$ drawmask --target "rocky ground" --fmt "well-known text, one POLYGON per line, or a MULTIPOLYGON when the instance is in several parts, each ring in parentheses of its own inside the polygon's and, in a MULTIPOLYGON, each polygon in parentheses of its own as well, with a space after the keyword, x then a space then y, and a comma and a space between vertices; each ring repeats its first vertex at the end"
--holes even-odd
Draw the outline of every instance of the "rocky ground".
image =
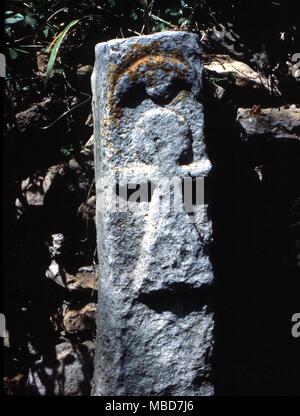
MULTIPOLYGON (((44 95, 42 88, 39 99, 32 93, 33 102, 22 94, 24 104, 9 102, 13 108, 8 108, 6 144, 7 197, 5 207, 7 221, 5 225, 5 241, 7 253, 5 282, 7 291, 6 303, 7 333, 5 340, 5 363, 4 384, 7 394, 54 395, 89 395, 93 367, 97 292, 97 259, 95 241, 95 193, 93 163, 93 143, 90 105, 82 106, 76 114, 69 114, 52 128, 44 130, 42 128, 52 123, 68 107, 64 95, 56 99, 44 95), (21 110, 14 114, 14 108, 21 110)), ((92 66, 79 65, 78 70, 78 81, 81 88, 89 86, 92 66)), ((40 88, 38 79, 45 76, 39 73, 34 80, 36 90, 40 88)))
POLYGON ((11 311, 13 318, 24 322, 24 326, 8 321, 8 336, 5 340, 7 372, 5 382, 7 392, 12 394, 24 391, 28 394, 49 395, 88 395, 92 375, 94 350, 97 290, 97 274, 94 221, 95 211, 95 200, 93 178, 93 141, 89 140, 77 157, 50 167, 42 171, 36 171, 30 176, 21 180, 19 184, 18 196, 15 201, 15 213, 22 240, 19 248, 22 261, 22 279, 32 280, 19 282, 12 290, 12 295, 19 298, 11 311), (30 247, 31 239, 35 239, 35 247, 30 247))

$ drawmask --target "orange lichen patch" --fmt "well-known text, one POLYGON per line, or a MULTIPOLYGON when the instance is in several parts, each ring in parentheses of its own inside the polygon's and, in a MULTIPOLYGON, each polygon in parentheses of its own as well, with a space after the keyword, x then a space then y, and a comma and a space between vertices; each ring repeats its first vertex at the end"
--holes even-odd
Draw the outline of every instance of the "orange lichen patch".
POLYGON ((138 72, 141 67, 151 68, 156 67, 161 68, 159 67, 164 67, 167 65, 165 64, 178 65, 183 64, 186 68, 187 64, 181 60, 177 58, 171 56, 163 55, 148 55, 150 56, 143 57, 139 59, 130 66, 124 74, 128 75, 130 79, 134 79, 136 76, 140 76, 138 72))
POLYGON ((144 78, 153 86, 157 86, 157 80, 156 71, 160 70, 167 74, 173 72, 175 78, 180 79, 185 79, 185 74, 188 69, 188 63, 177 57, 171 55, 165 54, 158 55, 150 55, 139 59, 135 62, 127 69, 122 73, 121 73, 119 78, 116 82, 116 87, 124 75, 128 77, 129 81, 133 82, 133 81, 144 78), (185 68, 180 68, 179 65, 183 66, 185 68))

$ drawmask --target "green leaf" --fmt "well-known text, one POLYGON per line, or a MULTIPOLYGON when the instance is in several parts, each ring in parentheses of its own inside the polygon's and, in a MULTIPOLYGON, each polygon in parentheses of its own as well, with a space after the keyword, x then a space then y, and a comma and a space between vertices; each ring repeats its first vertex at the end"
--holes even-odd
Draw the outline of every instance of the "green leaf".
POLYGON ((14 49, 10 48, 9 49, 9 55, 12 60, 14 60, 18 58, 18 54, 14 49))
POLYGON ((156 31, 165 31, 169 29, 169 27, 163 23, 158 23, 156 26, 156 31))
POLYGON ((59 51, 59 49, 65 37, 69 30, 79 22, 79 18, 69 23, 65 28, 58 36, 55 42, 51 52, 47 67, 46 74, 46 82, 48 81, 52 73, 54 65, 56 61, 57 55, 59 51))
POLYGON ((188 6, 188 5, 185 0, 180 0, 181 8, 187 8, 188 6))
POLYGON ((7 17, 5 20, 5 25, 13 25, 22 21, 24 21, 24 16, 22 14, 18 13, 10 17, 7 17))
POLYGON ((178 24, 181 26, 185 26, 189 25, 190 21, 188 19, 184 18, 179 18, 178 20, 178 24))
POLYGON ((30 14, 27 14, 25 17, 25 23, 31 27, 31 28, 35 29, 38 25, 38 24, 37 20, 33 18, 30 14))
POLYGON ((11 28, 7 26, 5 28, 5 34, 9 36, 11 36, 12 32, 11 28))
POLYGON ((171 7, 173 8, 169 8, 165 10, 165 13, 168 15, 176 17, 182 14, 182 10, 181 10, 176 7, 171 7))
POLYGON ((139 18, 138 17, 137 13, 133 11, 131 14, 131 18, 135 21, 139 18))
POLYGON ((43 31, 43 33, 46 39, 47 37, 48 39, 49 34, 49 30, 50 30, 48 26, 46 26, 43 31))

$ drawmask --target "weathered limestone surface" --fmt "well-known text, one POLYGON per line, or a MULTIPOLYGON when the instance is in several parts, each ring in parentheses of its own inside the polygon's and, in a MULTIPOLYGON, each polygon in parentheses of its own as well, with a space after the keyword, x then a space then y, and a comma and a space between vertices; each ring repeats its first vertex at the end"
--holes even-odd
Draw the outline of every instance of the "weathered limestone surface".
POLYGON ((199 204, 190 210, 178 199, 176 210, 162 209, 161 202, 168 190, 165 178, 178 178, 169 195, 174 201, 176 185, 180 187, 184 177, 206 177, 212 169, 206 151, 203 132, 202 75, 201 52, 196 35, 180 32, 164 32, 158 34, 111 41, 96 46, 96 61, 92 81, 94 97, 95 153, 97 192, 97 226, 100 275, 98 328, 93 395, 212 395, 214 391, 211 370, 214 322, 213 305, 213 274, 209 254, 211 239, 211 224, 207 214, 207 204, 199 204), (122 198, 121 191, 127 184, 135 190, 137 185, 150 184, 152 192, 150 198, 134 202, 122 198), (110 184, 117 184, 115 199, 131 208, 120 212, 113 212, 109 207, 110 199, 104 199, 110 184))

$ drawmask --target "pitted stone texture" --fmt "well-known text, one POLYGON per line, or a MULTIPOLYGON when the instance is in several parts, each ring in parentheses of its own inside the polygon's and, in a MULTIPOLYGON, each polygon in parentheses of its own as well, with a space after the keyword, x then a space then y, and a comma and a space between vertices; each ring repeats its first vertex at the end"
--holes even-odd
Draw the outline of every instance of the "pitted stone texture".
POLYGON ((207 156, 203 132, 203 107, 201 99, 202 77, 201 51, 196 35, 180 32, 163 32, 158 34, 111 41, 97 45, 95 66, 92 80, 94 99, 95 166, 97 187, 97 226, 100 272, 98 328, 93 395, 212 395, 214 391, 211 373, 214 322, 213 305, 213 272, 209 254, 211 241, 212 229, 206 205, 196 205, 191 213, 176 196, 175 190, 180 188, 185 177, 206 178, 212 168, 207 156), (120 192, 116 197, 120 204, 128 204, 129 210, 122 212, 113 212, 108 209, 108 200, 103 205, 104 193, 100 185, 106 177, 108 182, 120 186, 150 184, 152 191, 149 199, 136 202, 122 198, 120 192), (168 182, 171 178, 175 180, 170 191, 170 199, 177 202, 177 210, 161 209, 161 202, 168 191, 168 182))
POLYGON ((138 121, 132 135, 132 142, 136 149, 136 159, 145 163, 160 166, 161 171, 166 171, 166 174, 170 174, 170 170, 175 169, 181 155, 188 150, 191 145, 190 141, 191 137, 189 128, 185 121, 185 118, 168 109, 156 108, 146 112, 138 121))

